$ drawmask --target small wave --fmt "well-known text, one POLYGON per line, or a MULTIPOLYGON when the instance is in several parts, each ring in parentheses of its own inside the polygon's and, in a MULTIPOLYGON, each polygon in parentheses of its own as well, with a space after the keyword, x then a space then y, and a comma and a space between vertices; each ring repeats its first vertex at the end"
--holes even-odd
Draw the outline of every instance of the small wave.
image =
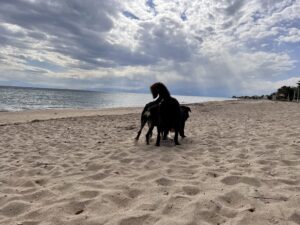
MULTIPOLYGON (((0 97, 0 112, 10 112, 19 111, 36 110, 59 109, 99 109, 104 108, 127 107, 142 107, 147 103, 154 100, 150 94, 119 93, 104 93, 96 92, 68 91, 45 89, 10 88, 9 91, 5 89, 6 94, 0 97)), ((196 103, 211 101, 217 101, 230 100, 225 98, 219 98, 195 96, 182 96, 174 95, 181 104, 196 103)))
POLYGON ((28 108, 26 109, 22 108, 24 107, 20 107, 5 105, 0 105, 0 112, 14 112, 28 110, 28 108))

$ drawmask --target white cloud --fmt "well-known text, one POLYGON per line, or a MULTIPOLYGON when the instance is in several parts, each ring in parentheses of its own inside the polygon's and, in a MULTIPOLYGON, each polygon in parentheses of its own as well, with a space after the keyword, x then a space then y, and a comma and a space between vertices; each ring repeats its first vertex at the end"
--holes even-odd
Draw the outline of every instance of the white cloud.
POLYGON ((234 0, 228 1, 192 0, 153 0, 154 5, 150 7, 144 0, 104 1, 93 1, 83 2, 78 0, 62 1, 37 1, 5 1, 0 10, 0 68, 2 80, 16 80, 46 86, 47 84, 65 86, 71 85, 83 88, 126 85, 127 89, 138 85, 147 91, 151 82, 162 80, 175 90, 185 93, 184 86, 190 86, 189 90, 195 94, 218 95, 230 95, 244 93, 246 83, 253 86, 247 90, 254 92, 275 88, 280 78, 285 79, 297 65, 297 59, 290 53, 293 49, 276 49, 277 43, 299 43, 300 30, 296 27, 300 18, 300 0, 286 0, 263 1, 257 0, 246 1, 234 0))
POLYGON ((296 28, 290 28, 287 35, 283 35, 279 36, 278 41, 281 42, 286 42, 295 43, 300 42, 300 29, 296 28))
POLYGON ((250 95, 259 94, 257 95, 265 94, 269 94, 273 92, 279 88, 283 86, 294 86, 295 88, 297 82, 300 81, 300 76, 296 77, 291 77, 291 78, 273 82, 264 80, 251 80, 246 82, 242 82, 241 90, 241 94, 244 95, 250 95))

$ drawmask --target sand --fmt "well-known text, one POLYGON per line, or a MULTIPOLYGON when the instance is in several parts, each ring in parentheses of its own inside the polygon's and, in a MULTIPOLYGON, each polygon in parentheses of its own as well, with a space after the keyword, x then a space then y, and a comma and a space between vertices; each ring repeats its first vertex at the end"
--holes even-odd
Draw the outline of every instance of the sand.
POLYGON ((180 225, 239 224, 244 225, 289 224, 300 225, 300 104, 281 102, 255 101, 229 101, 191 105, 192 113, 186 124, 186 139, 180 139, 181 145, 175 147, 170 140, 161 142, 161 147, 154 147, 155 139, 147 146, 144 139, 145 129, 139 142, 135 143, 134 138, 139 127, 140 108, 85 111, 79 110, 58 111, 26 112, 0 114, 0 224, 11 225, 148 225, 180 225))

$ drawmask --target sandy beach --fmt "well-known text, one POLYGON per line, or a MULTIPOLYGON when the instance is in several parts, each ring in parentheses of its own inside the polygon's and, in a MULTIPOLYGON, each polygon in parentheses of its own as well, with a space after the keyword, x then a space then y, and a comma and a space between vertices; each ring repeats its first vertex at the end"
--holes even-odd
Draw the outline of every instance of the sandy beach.
POLYGON ((138 143, 133 140, 139 128, 141 108, 94 110, 61 110, 33 111, 10 113, 4 112, 0 113, 0 224, 11 225, 156 225, 246 225, 250 224, 261 225, 273 224, 294 225, 300 224, 300 104, 283 102, 259 101, 225 101, 190 105, 192 112, 186 124, 186 139, 179 139, 181 146, 174 146, 170 140, 162 142, 160 147, 154 147, 155 139, 149 146, 145 144, 146 127, 138 143))

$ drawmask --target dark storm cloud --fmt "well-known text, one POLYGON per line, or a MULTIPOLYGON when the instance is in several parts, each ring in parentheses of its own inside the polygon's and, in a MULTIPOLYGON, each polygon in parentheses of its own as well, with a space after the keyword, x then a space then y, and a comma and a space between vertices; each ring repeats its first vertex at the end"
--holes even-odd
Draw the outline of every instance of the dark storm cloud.
POLYGON ((32 31, 28 33, 28 36, 35 39, 40 40, 47 40, 47 36, 43 33, 38 32, 34 31, 32 31))
POLYGON ((151 22, 147 22, 142 24, 143 29, 141 29, 140 34, 141 34, 140 39, 141 47, 147 54, 159 59, 165 59, 177 61, 181 62, 186 61, 191 57, 192 53, 190 46, 186 41, 186 37, 183 33, 179 31, 182 27, 182 26, 179 22, 172 19, 173 18, 162 17, 159 21, 155 23, 151 22))
POLYGON ((20 47, 26 47, 26 44, 21 42, 21 40, 25 38, 26 35, 22 32, 18 31, 14 32, 8 29, 0 24, 0 46, 6 46, 8 45, 20 47))
POLYGON ((32 2, 17 0, 19 1, 10 1, 4 0, 1 2, 0 15, 1 20, 9 23, 16 24, 22 27, 32 30, 44 31, 46 33, 57 35, 64 31, 74 35, 79 35, 83 33, 85 29, 91 29, 102 32, 108 31, 112 28, 113 24, 108 15, 115 13, 115 8, 109 3, 114 1, 88 1, 89 4, 83 1, 76 0, 68 1, 36 1, 32 2))
POLYGON ((226 14, 231 16, 232 15, 236 14, 247 2, 246 0, 233 0, 235 1, 231 1, 228 6, 225 10, 226 14))
POLYGON ((0 38, 1 44, 10 45, 16 47, 16 45, 21 48, 28 48, 25 37, 35 38, 36 42, 47 40, 48 45, 44 46, 44 50, 61 53, 72 58, 80 61, 80 63, 72 66, 77 66, 83 69, 94 69, 98 67, 110 67, 122 65, 146 65, 155 61, 153 58, 139 53, 130 51, 130 49, 108 42, 105 36, 114 26, 112 17, 118 17, 117 10, 116 1, 83 1, 79 0, 65 1, 36 1, 32 2, 26 1, 9 1, 5 0, 1 2, 0 15, 0 22, 17 25, 25 29, 27 33, 25 36, 24 32, 15 33, 4 29, 0 30, 0 38))

